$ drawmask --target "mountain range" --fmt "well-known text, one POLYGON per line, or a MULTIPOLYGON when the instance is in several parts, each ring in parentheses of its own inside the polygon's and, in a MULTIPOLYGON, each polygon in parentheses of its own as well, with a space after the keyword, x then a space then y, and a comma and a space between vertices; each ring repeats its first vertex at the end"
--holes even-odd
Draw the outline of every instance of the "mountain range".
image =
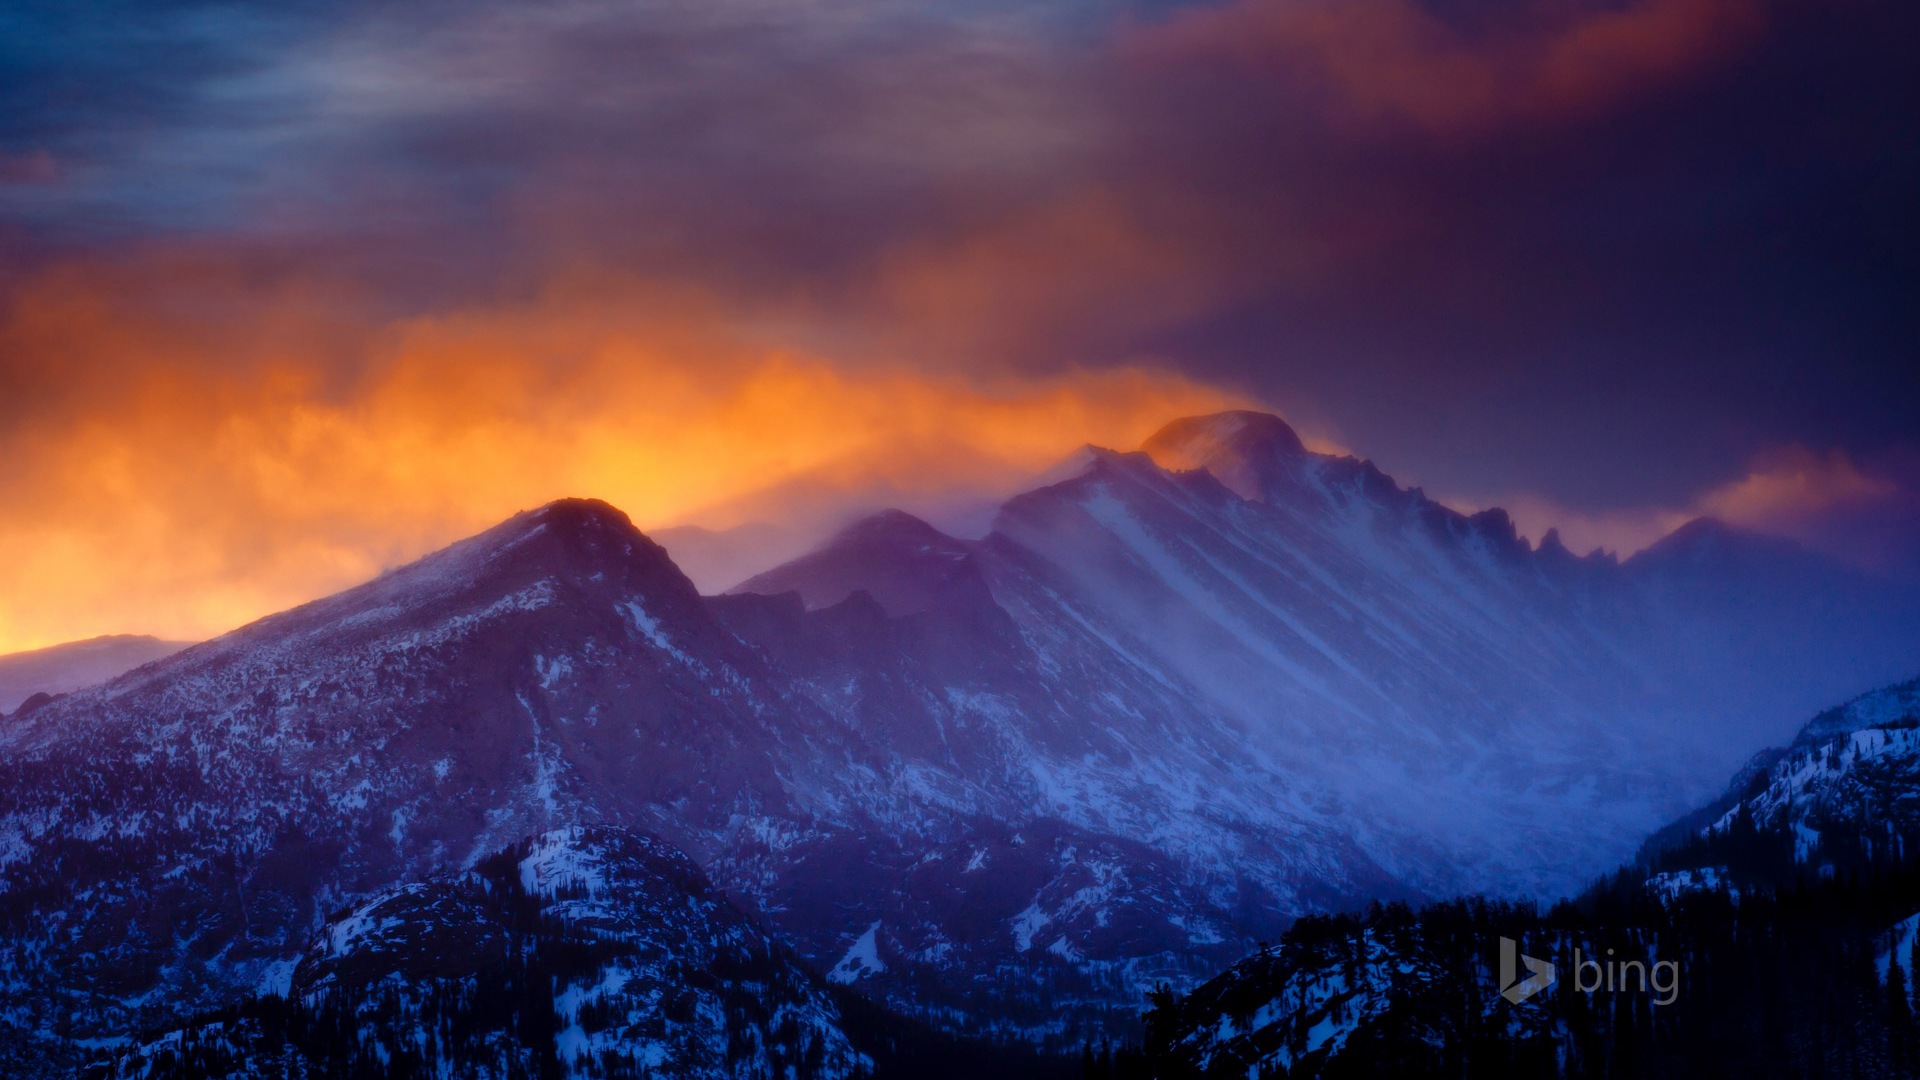
MULTIPOLYGON (((139 1035, 258 993, 291 995, 317 940, 420 883, 482 939, 500 930, 476 905, 500 853, 582 824, 685 853, 740 920, 780 948, 827 1059, 855 1060, 815 990, 851 990, 929 1028, 1059 1047, 1132 1026, 1144 989, 1210 976, 1303 916, 1396 897, 1560 895, 1623 857, 1806 711, 1907 670, 1920 645, 1920 598, 1787 543, 1703 520, 1625 562, 1522 539, 1504 513, 1457 514, 1360 460, 1311 453, 1277 417, 1234 413, 1174 422, 1134 453, 1087 448, 1064 473, 1006 502, 985 538, 963 541, 897 511, 860 520, 811 553, 708 597, 617 509, 588 499, 554 502, 349 591, 271 617, 0 723, 0 1064, 19 1070, 143 1052, 139 1035)), ((744 1022, 757 1046, 805 1054, 767 1022, 744 1022)))

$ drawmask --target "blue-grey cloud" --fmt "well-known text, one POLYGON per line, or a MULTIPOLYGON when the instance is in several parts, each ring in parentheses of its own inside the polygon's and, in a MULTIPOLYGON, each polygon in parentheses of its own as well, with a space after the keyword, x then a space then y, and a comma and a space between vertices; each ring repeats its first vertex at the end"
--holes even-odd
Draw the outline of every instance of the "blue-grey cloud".
POLYGON ((1757 453, 1792 444, 1868 457, 1920 442, 1920 331, 1910 298, 1920 291, 1920 86, 1903 51, 1920 16, 1889 0, 1831 4, 1672 0, 1585 6, 1389 0, 1170 5, 638 4, 576 1, 549 5, 13 4, 0 24, 0 289, 39 266, 172 244, 232 261, 254 275, 300 272, 358 283, 366 303, 415 312, 530 294, 581 266, 688 284, 732 307, 738 323, 859 364, 877 355, 950 368, 1095 366, 1150 358, 1287 407, 1420 481, 1482 499, 1522 491, 1584 513, 1680 504, 1739 478, 1757 453))

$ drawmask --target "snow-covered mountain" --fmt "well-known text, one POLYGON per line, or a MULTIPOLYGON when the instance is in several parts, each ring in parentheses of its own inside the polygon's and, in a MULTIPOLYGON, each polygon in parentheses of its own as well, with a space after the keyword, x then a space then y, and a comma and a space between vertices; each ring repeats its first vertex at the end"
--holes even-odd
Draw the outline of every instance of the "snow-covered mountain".
POLYGON ((115 1039, 271 984, 334 913, 396 887, 468 869, 515 839, 580 822, 660 835, 831 980, 943 1028, 1063 1043, 1134 1018, 1143 987, 1211 974, 1303 913, 1384 897, 1561 889, 1614 862, 1651 826, 1704 793, 1707 772, 1765 742, 1777 713, 1834 681, 1874 682, 1920 646, 1920 607, 1806 554, 1708 525, 1626 564, 1525 544, 1499 512, 1465 517, 1395 485, 1369 463, 1308 453, 1277 418, 1230 414, 1174 424, 1139 453, 1087 450, 1076 469, 1008 502, 986 538, 962 542, 902 513, 879 514, 728 596, 702 597, 660 548, 604 503, 556 502, 348 592, 278 615, 10 721, 0 741, 0 1064, 77 1058, 88 1040, 115 1039))
POLYGON ((1664 830, 1649 845, 1649 854, 1685 847, 1765 847, 1772 841, 1778 855, 1800 866, 1825 873, 1920 855, 1920 678, 1864 694, 1813 717, 1787 746, 1761 751, 1737 774, 1722 797, 1664 830))
POLYGON ((134 668, 180 651, 189 644, 139 635, 111 635, 24 652, 0 655, 0 716, 16 710, 35 695, 59 695, 103 683, 134 668))
MULTIPOLYGON (((745 583, 739 592, 795 592, 816 612, 861 592, 924 636, 961 635, 957 657, 1027 656, 1046 704, 1021 706, 1023 717, 1066 711, 1062 731, 1110 732, 1137 748, 1161 746, 1170 731, 1239 769, 1252 788, 1211 786, 1209 816, 1273 835, 1311 834, 1286 844, 1296 854, 1326 853, 1367 876, 1435 894, 1466 889, 1555 892, 1630 853, 1635 839, 1700 799, 1741 759, 1821 702, 1905 668, 1920 637, 1920 597, 1899 596, 1791 545, 1702 521, 1622 566, 1607 556, 1574 557, 1552 537, 1533 549, 1499 510, 1466 517, 1394 484, 1369 463, 1310 453, 1277 417, 1234 412, 1169 424, 1138 455, 1089 450, 1077 475, 1009 501, 984 542, 959 542, 894 513, 852 528, 824 549, 745 583)), ((951 664, 926 694, 1011 684, 951 664)))
POLYGON ((1789 746, 1764 751, 1738 772, 1724 796, 1660 831, 1635 861, 1553 911, 1470 898, 1425 907, 1375 906, 1362 916, 1312 917, 1186 995, 1159 993, 1147 1022, 1146 1061, 1130 1075, 1161 1077, 1552 1075, 1920 1075, 1911 981, 1920 929, 1920 682, 1916 679, 1866 694, 1814 716, 1789 746), (1526 973, 1507 952, 1553 963, 1555 979, 1523 993, 1505 994, 1526 973))
POLYGON ((709 858, 728 840, 806 819, 793 803, 830 783, 818 755, 840 739, 784 694, 752 652, 723 629, 664 554, 603 503, 556 503, 347 593, 273 617, 96 689, 56 700, 8 726, 0 774, 0 967, 8 985, 6 1016, 22 1040, 73 1031, 122 1034, 183 1010, 214 1007, 268 979, 315 924, 344 902, 473 862, 516 838, 580 820, 661 826, 709 858))
POLYGON ((154 1080, 222 1075, 237 1080, 293 1076, 629 1077, 660 1076, 705 1080, 801 1075, 827 1080, 870 1074, 874 1062, 851 1043, 829 988, 727 901, 686 856, 650 837, 610 828, 576 826, 549 832, 482 860, 470 871, 394 887, 329 918, 271 997, 137 1042, 115 1055, 103 1075, 154 1080))
MULTIPOLYGON (((1157 994, 1147 1033, 1155 1078, 1340 1076, 1579 1075, 1577 1046, 1549 996, 1509 1002, 1499 992, 1497 961, 1483 946, 1527 923, 1519 910, 1447 904, 1416 912, 1400 907, 1375 908, 1364 917, 1298 923, 1281 942, 1241 961, 1183 997, 1157 994)), ((1530 954, 1555 955, 1569 946, 1563 935, 1536 931, 1515 944, 1530 954)))

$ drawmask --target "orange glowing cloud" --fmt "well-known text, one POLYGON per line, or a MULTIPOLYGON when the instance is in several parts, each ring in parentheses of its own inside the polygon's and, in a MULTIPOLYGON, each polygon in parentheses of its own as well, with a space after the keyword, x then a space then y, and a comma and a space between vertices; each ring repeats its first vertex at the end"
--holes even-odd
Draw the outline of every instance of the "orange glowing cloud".
POLYGON ((1536 5, 1531 9, 1504 13, 1498 29, 1470 31, 1450 23, 1416 0, 1239 0, 1218 6, 1188 9, 1157 25, 1136 28, 1123 42, 1123 53, 1156 67, 1226 65, 1245 73, 1317 85, 1346 119, 1364 121, 1401 120, 1435 133, 1455 134, 1591 113, 1706 67, 1748 44, 1761 28, 1764 13, 1756 0, 1637 0, 1622 6, 1536 5))
POLYGON ((1869 475, 1861 470, 1846 453, 1836 450, 1821 454, 1796 445, 1760 456, 1745 477, 1708 493, 1698 504, 1703 513, 1753 527, 1790 533, 1796 523, 1837 511, 1893 499, 1902 493, 1902 487, 1891 479, 1869 475))
POLYGON ((846 364, 753 339, 700 295, 626 279, 576 280, 523 303, 387 321, 357 319, 365 298, 305 281, 266 285, 233 272, 175 263, 125 270, 62 271, 21 292, 0 331, 0 588, 0 652, 115 631, 197 639, 360 580, 531 505, 568 494, 605 497, 646 526, 737 523, 703 516, 726 504, 736 518, 758 492, 803 479, 822 491, 996 490, 1046 466, 1085 441, 1131 447, 1169 416, 1243 403, 1220 391, 1141 368, 1046 375, 918 373, 899 363, 846 364))
POLYGON ((1115 193, 1094 186, 1030 208, 975 232, 909 246, 885 259, 879 283, 880 298, 915 345, 931 344, 946 351, 1040 354, 1100 342, 1123 341, 1140 330, 1191 315, 1221 301, 1223 290, 1219 268, 1191 235, 1145 220, 1141 210, 1115 193))
POLYGON ((1743 476, 1702 493, 1683 506, 1652 506, 1583 514, 1544 498, 1527 494, 1496 500, 1462 500, 1463 504, 1479 507, 1496 504, 1507 508, 1523 533, 1538 538, 1549 528, 1557 528, 1567 546, 1578 552, 1600 547, 1626 555, 1643 548, 1694 518, 1709 517, 1754 530, 1794 539, 1874 568, 1885 559, 1875 545, 1882 538, 1862 535, 1863 525, 1884 514, 1910 514, 1917 494, 1901 480, 1866 469, 1841 450, 1818 453, 1801 446, 1787 446, 1756 455, 1743 476))

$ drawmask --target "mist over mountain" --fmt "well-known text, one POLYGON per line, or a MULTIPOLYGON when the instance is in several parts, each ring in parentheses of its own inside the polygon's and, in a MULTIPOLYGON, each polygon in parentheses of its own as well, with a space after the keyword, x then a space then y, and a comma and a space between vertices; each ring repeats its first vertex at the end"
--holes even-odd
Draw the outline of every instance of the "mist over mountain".
POLYGON ((17 709, 29 698, 37 694, 59 695, 99 684, 141 665, 177 652, 191 644, 138 635, 114 635, 0 656, 0 715, 17 709))
MULTIPOLYGON (((963 543, 895 513, 850 528, 822 550, 741 585, 739 592, 795 591, 815 610, 863 591, 889 613, 931 627, 968 625, 992 610, 1055 669, 1113 664, 1151 677, 1228 734, 1223 754, 1271 770, 1273 789, 1334 809, 1327 819, 1355 824, 1367 857, 1418 888, 1500 887, 1545 892, 1575 886, 1598 852, 1624 857, 1620 838, 1640 834, 1703 796, 1758 743, 1779 738, 1795 718, 1859 686, 1906 673, 1920 627, 1915 596, 1789 543, 1702 520, 1621 565, 1608 556, 1574 557, 1552 537, 1531 549, 1499 510, 1465 516, 1399 486, 1368 462, 1311 453, 1278 417, 1235 412, 1174 422, 1148 442, 1146 455, 1092 450, 1078 475, 1009 500, 986 541, 963 543)), ((1093 729, 1127 724, 1094 701, 1085 722, 1093 729)))
POLYGON ((702 593, 718 593, 776 565, 806 553, 834 530, 799 530, 766 522, 754 522, 727 529, 712 529, 691 525, 654 530, 649 535, 667 549, 674 562, 702 593))
POLYGON ((1920 1075, 1920 1026, 1915 1023, 1913 973, 1920 939, 1920 679, 1865 693, 1815 715, 1786 746, 1764 749, 1735 774, 1723 795, 1660 829, 1635 859, 1549 910, 1468 896, 1426 906, 1373 905, 1364 913, 1304 919, 1279 940, 1183 996, 1161 987, 1145 1020, 1144 1042, 1103 1063, 1103 1076, 1130 1078, 1393 1075, 1398 1076, 1525 1075, 1589 1076, 1920 1075), (1522 949, 1554 967, 1545 983, 1517 991, 1503 949, 1522 949))
POLYGON ((340 911, 413 881, 444 880, 527 838, 580 823, 638 831, 679 848, 800 966, 934 1028, 1059 1047, 1132 1025, 1144 988, 1209 976, 1307 913, 1464 891, 1553 897, 1617 862, 1817 704, 1905 673, 1920 650, 1920 600, 1798 547, 1704 522, 1625 562, 1524 543, 1501 511, 1464 516, 1396 483, 1367 461, 1310 453, 1278 418, 1235 412, 1175 422, 1134 453, 1089 448, 1062 477, 1006 501, 984 539, 960 540, 906 513, 879 513, 722 596, 703 596, 661 547, 604 502, 555 502, 347 592, 272 617, 9 721, 0 736, 0 1059, 17 1068, 78 1061, 92 1047, 275 987, 340 911))

